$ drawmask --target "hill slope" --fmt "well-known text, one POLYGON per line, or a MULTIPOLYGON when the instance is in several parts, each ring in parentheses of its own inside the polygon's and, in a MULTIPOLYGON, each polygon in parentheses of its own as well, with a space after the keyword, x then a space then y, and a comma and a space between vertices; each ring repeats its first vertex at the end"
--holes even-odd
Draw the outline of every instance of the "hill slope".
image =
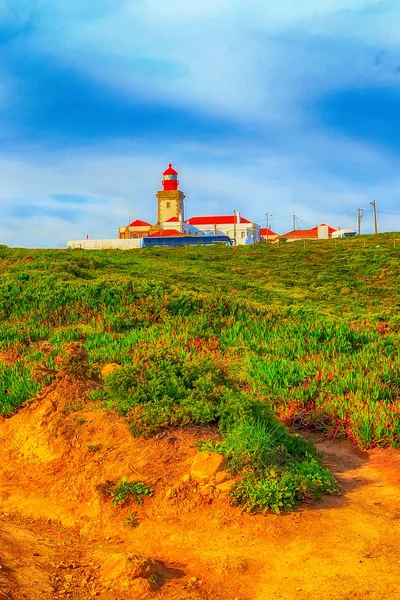
POLYGON ((311 426, 330 433, 349 436, 361 446, 398 445, 400 433, 398 398, 400 385, 398 349, 400 326, 399 314, 400 244, 394 233, 355 239, 294 244, 231 248, 171 249, 167 248, 128 252, 113 251, 99 252, 70 251, 13 250, 3 247, 0 251, 0 357, 0 412, 10 413, 40 388, 31 375, 32 369, 43 362, 51 370, 62 345, 74 340, 83 341, 92 364, 99 366, 112 362, 128 366, 140 355, 171 352, 178 362, 190 353, 204 358, 204 363, 221 360, 239 387, 273 409, 284 422, 311 426))

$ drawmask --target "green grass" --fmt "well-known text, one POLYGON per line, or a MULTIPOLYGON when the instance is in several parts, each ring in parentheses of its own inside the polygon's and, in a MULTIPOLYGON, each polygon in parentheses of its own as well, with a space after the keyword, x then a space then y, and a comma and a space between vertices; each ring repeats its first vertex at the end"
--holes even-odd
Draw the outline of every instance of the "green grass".
MULTIPOLYGON (((196 423, 218 423, 222 438, 220 449, 228 458, 231 470, 241 470, 246 476, 234 493, 234 500, 252 510, 289 508, 299 501, 337 489, 311 446, 289 433, 282 423, 314 428, 330 436, 348 437, 361 447, 400 446, 399 392, 400 388, 400 293, 400 241, 394 233, 353 239, 284 244, 231 248, 167 248, 132 251, 61 251, 9 249, 0 245, 0 413, 8 417, 52 378, 50 374, 41 381, 34 374, 38 366, 52 370, 65 344, 75 341, 84 345, 91 367, 81 375, 92 375, 108 362, 120 363, 123 368, 109 376, 92 396, 125 416, 134 435, 151 435, 163 427, 196 423)), ((77 375, 81 364, 79 356, 72 370, 77 375)))

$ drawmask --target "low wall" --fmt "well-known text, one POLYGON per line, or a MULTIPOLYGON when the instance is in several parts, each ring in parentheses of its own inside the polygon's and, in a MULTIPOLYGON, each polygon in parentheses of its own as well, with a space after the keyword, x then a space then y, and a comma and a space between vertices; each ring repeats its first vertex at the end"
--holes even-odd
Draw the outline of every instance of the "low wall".
POLYGON ((104 239, 102 240, 71 240, 67 242, 67 248, 74 249, 78 249, 78 248, 90 250, 98 250, 115 249, 128 250, 141 248, 141 239, 104 239))

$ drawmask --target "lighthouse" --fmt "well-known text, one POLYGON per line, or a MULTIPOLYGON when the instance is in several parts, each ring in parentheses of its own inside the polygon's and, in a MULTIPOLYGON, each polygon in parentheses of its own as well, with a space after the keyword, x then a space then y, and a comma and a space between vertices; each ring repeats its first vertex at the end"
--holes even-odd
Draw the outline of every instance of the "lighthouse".
POLYGON ((165 172, 164 170, 162 183, 163 189, 157 192, 156 196, 158 200, 158 224, 159 226, 168 221, 178 221, 182 224, 184 220, 184 203, 185 195, 179 189, 178 172, 173 168, 171 162, 165 172))
POLYGON ((171 162, 168 166, 168 169, 165 170, 163 174, 163 179, 162 184, 165 191, 173 191, 178 190, 179 183, 178 178, 178 172, 172 168, 171 162))

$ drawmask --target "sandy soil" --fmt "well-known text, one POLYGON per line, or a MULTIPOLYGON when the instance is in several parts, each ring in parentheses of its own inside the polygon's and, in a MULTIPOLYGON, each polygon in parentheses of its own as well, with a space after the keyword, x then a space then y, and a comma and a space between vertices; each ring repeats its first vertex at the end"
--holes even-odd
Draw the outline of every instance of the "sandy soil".
POLYGON ((323 502, 286 515, 250 516, 231 506, 222 498, 209 503, 182 480, 197 450, 195 442, 214 433, 212 429, 177 430, 159 439, 137 440, 132 437, 122 419, 85 401, 84 384, 62 377, 43 396, 11 418, 0 422, 0 598, 42 600, 57 598, 115 600, 134 598, 159 598, 173 600, 315 600, 400 600, 400 453, 390 450, 359 451, 346 442, 320 441, 317 446, 324 452, 326 463, 339 478, 343 491, 342 496, 325 498, 323 502), (154 582, 124 590, 107 580, 107 560, 110 555, 125 556, 128 552, 154 559, 161 574, 154 582), (118 482, 123 476, 143 480, 155 487, 157 493, 142 504, 117 507, 101 493, 99 486, 108 481, 118 482), (126 517, 134 511, 139 524, 135 529, 128 526, 126 517))

